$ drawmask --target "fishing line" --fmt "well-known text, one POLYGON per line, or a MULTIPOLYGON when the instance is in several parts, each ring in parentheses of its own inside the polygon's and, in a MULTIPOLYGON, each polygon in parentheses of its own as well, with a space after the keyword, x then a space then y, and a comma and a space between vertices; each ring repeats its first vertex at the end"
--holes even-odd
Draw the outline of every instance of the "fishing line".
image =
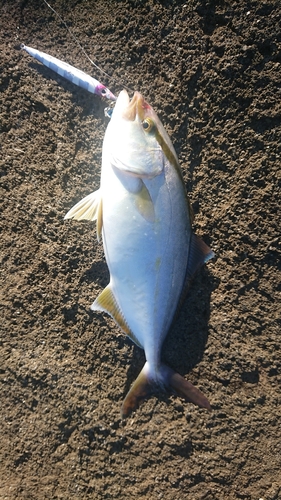
POLYGON ((131 92, 133 92, 133 90, 123 84, 122 80, 117 79, 107 73, 94 62, 87 53, 77 38, 72 32, 67 24, 60 15, 47 1, 48 0, 43 0, 50 10, 54 12, 54 13, 59 19, 63 24, 68 32, 71 36, 89 62, 95 67, 102 73, 110 79, 116 83, 122 84, 122 86, 131 92))

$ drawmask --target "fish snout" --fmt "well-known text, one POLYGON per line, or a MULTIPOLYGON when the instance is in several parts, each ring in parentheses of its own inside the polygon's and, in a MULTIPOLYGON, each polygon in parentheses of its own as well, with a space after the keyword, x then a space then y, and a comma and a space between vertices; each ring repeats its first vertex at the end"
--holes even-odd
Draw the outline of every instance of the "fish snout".
POLYGON ((134 121, 137 117, 142 121, 144 120, 146 114, 146 110, 150 109, 150 108, 149 104, 145 101, 144 97, 137 91, 135 91, 134 95, 131 101, 123 113, 123 118, 130 121, 134 121))

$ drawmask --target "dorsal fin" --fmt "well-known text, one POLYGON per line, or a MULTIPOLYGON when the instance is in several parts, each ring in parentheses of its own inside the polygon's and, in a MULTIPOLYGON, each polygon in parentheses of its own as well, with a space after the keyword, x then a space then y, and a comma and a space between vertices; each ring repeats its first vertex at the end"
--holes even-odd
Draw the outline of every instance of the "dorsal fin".
POLYGON ((94 302, 91 307, 91 310, 96 311, 102 311, 108 313, 115 321, 118 325, 123 331, 127 335, 140 347, 143 348, 143 347, 139 342, 133 333, 130 329, 123 314, 121 309, 118 304, 115 297, 110 284, 101 292, 101 293, 94 302))
POLYGON ((185 279, 180 298, 174 315, 173 322, 177 317, 179 312, 185 300, 187 293, 191 280, 198 269, 202 265, 215 256, 214 252, 210 248, 202 239, 193 233, 191 235, 190 243, 188 260, 186 272, 185 279))
POLYGON ((72 207, 65 216, 64 219, 85 220, 93 221, 97 219, 97 237, 100 242, 100 238, 102 229, 102 200, 100 188, 96 191, 91 193, 85 197, 72 207))
POLYGON ((186 274, 186 279, 189 280, 191 279, 199 267, 215 256, 214 252, 210 248, 203 240, 193 233, 192 232, 190 240, 189 253, 186 274))

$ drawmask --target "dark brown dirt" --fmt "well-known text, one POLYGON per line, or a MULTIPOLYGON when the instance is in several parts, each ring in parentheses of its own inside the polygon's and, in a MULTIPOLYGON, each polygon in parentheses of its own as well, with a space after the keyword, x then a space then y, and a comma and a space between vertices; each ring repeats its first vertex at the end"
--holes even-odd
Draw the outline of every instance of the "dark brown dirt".
POLYGON ((90 56, 119 82, 107 81, 90 65, 59 19, 40 0, 2 1, 0 13, 1 65, 0 86, 1 168, 1 404, 0 499, 143 499, 190 500, 232 499, 271 500, 281 499, 281 451, 280 270, 281 6, 280 1, 145 0, 139 1, 72 0, 51 2, 90 56), (179 157, 195 215, 195 229, 216 252, 216 258, 196 275, 181 314, 164 344, 163 357, 167 363, 201 388, 210 400, 214 411, 210 413, 163 393, 151 398, 127 421, 120 421, 120 407, 124 396, 144 363, 143 353, 122 335, 108 316, 90 313, 89 305, 109 280, 101 246, 96 243, 94 223, 63 222, 64 213, 76 202, 99 185, 102 141, 106 125, 102 110, 107 104, 62 79, 18 49, 21 42, 56 56, 103 80, 117 94, 124 84, 142 92, 160 116, 172 138, 179 157))

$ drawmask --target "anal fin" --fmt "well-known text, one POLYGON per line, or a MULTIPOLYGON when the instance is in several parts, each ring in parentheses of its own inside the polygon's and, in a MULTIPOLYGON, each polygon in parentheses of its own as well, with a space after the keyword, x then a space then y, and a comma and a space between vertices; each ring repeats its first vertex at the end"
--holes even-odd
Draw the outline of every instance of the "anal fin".
POLYGON ((121 309, 118 304, 115 297, 110 284, 101 292, 101 293, 94 302, 91 307, 91 310, 96 311, 102 311, 108 313, 115 321, 125 334, 129 336, 138 346, 142 348, 142 347, 133 333, 130 329, 123 314, 121 309))

